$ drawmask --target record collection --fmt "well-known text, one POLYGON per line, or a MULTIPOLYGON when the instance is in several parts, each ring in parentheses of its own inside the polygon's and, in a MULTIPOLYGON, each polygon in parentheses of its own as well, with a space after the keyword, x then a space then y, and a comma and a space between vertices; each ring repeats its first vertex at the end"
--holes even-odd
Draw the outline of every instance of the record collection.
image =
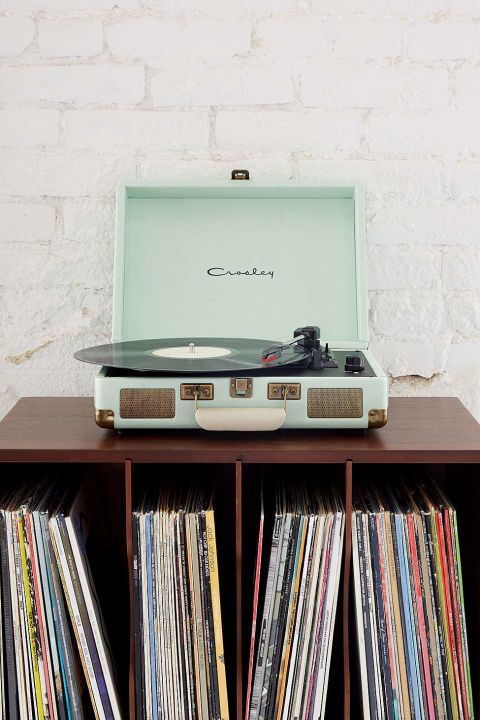
POLYGON ((456 511, 434 481, 406 481, 400 478, 383 486, 368 483, 354 494, 354 511, 352 521, 352 540, 355 598, 364 719, 381 720, 473 720, 473 706, 462 583, 462 573, 456 511))
POLYGON ((260 578, 265 553, 263 537, 265 520, 262 507, 257 550, 253 615, 247 693, 246 720, 287 720, 291 719, 316 720, 324 717, 342 556, 344 525, 344 511, 335 488, 328 490, 300 485, 288 487, 281 485, 277 492, 275 513, 268 563, 262 571, 266 577, 262 612, 258 615, 260 578))
POLYGON ((157 485, 146 489, 133 516, 133 543, 136 706, 137 719, 155 720, 172 718, 180 720, 228 720, 229 714, 226 681, 214 513, 209 499, 199 491, 159 492, 157 485))
POLYGON ((89 514, 86 509, 84 490, 75 483, 66 488, 45 480, 33 486, 12 488, 4 493, 0 501, 1 609, 1 717, 11 720, 78 720, 91 716, 91 708, 83 688, 87 685, 96 720, 120 720, 120 711, 114 684, 110 655, 85 550, 89 529, 89 514))

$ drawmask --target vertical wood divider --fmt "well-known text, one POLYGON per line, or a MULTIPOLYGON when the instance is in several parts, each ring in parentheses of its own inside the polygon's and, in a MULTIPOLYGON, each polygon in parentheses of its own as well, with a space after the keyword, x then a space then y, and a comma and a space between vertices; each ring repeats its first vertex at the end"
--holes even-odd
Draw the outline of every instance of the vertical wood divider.
POLYGON ((242 555, 243 536, 242 489, 242 462, 237 459, 235 470, 235 515, 236 559, 236 716, 237 720, 242 720, 243 716, 243 664, 242 641, 242 627, 243 623, 242 612, 242 566, 243 562, 242 555))
POLYGON ((128 699, 128 715, 131 720, 135 720, 135 676, 134 635, 135 631, 134 622, 134 598, 133 575, 133 559, 132 536, 132 461, 128 457, 125 461, 125 509, 126 513, 125 520, 126 542, 127 560, 129 580, 129 598, 130 620, 129 672, 128 699))
POLYGON ((344 679, 344 720, 350 720, 351 704, 350 673, 350 647, 349 614, 350 575, 352 548, 352 460, 347 460, 345 466, 345 545, 344 568, 343 603, 343 657, 344 679))

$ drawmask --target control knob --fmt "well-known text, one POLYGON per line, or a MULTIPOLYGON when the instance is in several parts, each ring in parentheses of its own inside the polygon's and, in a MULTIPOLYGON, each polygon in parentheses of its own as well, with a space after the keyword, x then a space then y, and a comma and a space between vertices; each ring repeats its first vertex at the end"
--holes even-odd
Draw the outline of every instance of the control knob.
POLYGON ((364 369, 363 358, 359 355, 347 355, 345 361, 346 359, 345 366, 345 372, 363 372, 365 368, 364 369))

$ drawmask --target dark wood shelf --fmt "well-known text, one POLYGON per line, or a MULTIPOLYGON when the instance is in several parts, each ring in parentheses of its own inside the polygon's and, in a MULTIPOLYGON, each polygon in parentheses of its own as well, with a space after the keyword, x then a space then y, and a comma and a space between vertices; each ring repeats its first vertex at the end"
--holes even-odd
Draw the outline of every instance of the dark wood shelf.
MULTIPOLYGON (((458 508, 466 610, 472 670, 473 691, 477 714, 480 709, 480 552, 480 523, 477 516, 480 505, 480 426, 457 398, 393 398, 390 402, 388 425, 383 429, 364 431, 280 431, 273 433, 209 433, 202 431, 117 432, 98 428, 94 421, 94 407, 92 398, 22 398, 0 424, 0 459, 2 476, 21 477, 25 471, 33 478, 52 462, 60 473, 68 473, 70 464, 75 464, 102 488, 106 514, 109 518, 108 536, 102 539, 109 547, 103 585, 109 589, 108 571, 114 574, 118 595, 107 619, 114 626, 117 668, 126 717, 134 720, 134 680, 131 517, 133 497, 146 476, 168 479, 171 469, 157 475, 156 464, 176 464, 175 476, 199 478, 204 472, 217 478, 223 568, 222 611, 225 626, 227 666, 232 720, 243 720, 243 701, 245 694, 246 631, 249 621, 252 530, 256 518, 253 498, 260 474, 269 473, 268 464, 330 464, 346 507, 346 525, 341 597, 339 601, 334 655, 326 716, 331 720, 357 718, 359 714, 355 628, 351 602, 351 494, 360 473, 382 471, 381 465, 429 464, 458 508)), ((270 483, 274 485, 277 470, 272 466, 270 483)), ((327 474, 319 468, 319 482, 327 474)))
POLYGON ((389 419, 387 426, 379 430, 337 431, 279 431, 275 433, 210 433, 203 431, 126 431, 122 433, 98 428, 95 424, 92 398, 22 398, 0 424, 0 461, 122 463, 128 458, 135 462, 193 462, 228 463, 240 460, 245 463, 304 462, 344 463, 348 458, 357 463, 414 462, 480 462, 480 427, 457 398, 394 398, 390 400, 389 419))

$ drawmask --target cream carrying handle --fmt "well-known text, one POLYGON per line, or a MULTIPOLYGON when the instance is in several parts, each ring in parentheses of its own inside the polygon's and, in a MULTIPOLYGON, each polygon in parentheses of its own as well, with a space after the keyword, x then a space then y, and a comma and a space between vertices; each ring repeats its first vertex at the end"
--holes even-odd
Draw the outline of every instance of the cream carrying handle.
POLYGON ((197 407, 195 411, 195 418, 199 426, 205 430, 216 431, 270 431, 278 429, 285 423, 286 417, 286 412, 285 407, 263 408, 211 408, 197 407))

